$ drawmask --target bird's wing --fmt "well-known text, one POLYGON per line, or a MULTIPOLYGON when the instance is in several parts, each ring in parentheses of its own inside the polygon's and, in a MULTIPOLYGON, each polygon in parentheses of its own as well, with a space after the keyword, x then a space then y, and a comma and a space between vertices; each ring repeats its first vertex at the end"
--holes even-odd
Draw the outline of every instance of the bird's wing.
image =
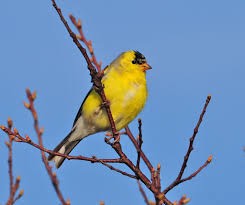
MULTIPOLYGON (((82 114, 83 105, 87 98, 90 94, 92 92, 93 88, 91 88, 89 92, 87 94, 83 101, 83 102, 80 107, 73 123, 73 128, 78 119, 82 114)), ((106 66, 103 70, 103 76, 107 75, 108 70, 109 71, 108 67, 109 69, 109 66, 106 66)))
POLYGON ((74 121, 73 124, 73 128, 76 123, 78 119, 82 114, 83 105, 87 98, 90 94, 92 92, 93 88, 91 88, 89 92, 88 92, 81 105, 78 111, 74 121))

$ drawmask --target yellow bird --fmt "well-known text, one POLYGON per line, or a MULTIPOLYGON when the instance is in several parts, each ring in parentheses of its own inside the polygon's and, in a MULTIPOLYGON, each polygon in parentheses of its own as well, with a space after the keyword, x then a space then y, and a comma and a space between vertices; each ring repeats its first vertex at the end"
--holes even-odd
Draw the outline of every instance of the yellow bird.
MULTIPOLYGON (((152 68, 147 62, 145 57, 140 52, 131 50, 122 53, 105 69, 103 78, 102 79, 102 83, 104 86, 104 90, 107 100, 109 101, 112 114, 117 130, 120 130, 128 125, 139 113, 144 107, 147 98, 148 90, 147 92, 146 71, 152 68)), ((110 125, 107 114, 102 105, 102 101, 100 97, 93 88, 88 93, 83 102, 75 118, 71 132, 62 140, 53 151, 68 155, 81 140, 88 136, 101 131, 110 131, 110 125)), ((53 160, 58 169, 66 158, 60 156, 50 155, 48 160, 53 160)))

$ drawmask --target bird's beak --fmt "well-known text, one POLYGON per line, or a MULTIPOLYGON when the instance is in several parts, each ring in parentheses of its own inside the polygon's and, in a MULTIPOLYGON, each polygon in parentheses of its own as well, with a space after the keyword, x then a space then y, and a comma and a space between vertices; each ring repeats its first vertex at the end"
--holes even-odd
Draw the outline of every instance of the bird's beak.
POLYGON ((153 69, 152 68, 148 63, 144 63, 143 65, 142 63, 142 70, 145 72, 147 70, 153 69))

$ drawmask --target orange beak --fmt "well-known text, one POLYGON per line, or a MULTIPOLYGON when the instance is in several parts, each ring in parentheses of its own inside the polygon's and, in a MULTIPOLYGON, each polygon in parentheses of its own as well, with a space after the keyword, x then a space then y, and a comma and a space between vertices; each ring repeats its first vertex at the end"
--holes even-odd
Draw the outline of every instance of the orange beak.
POLYGON ((145 63, 140 66, 142 66, 142 70, 145 72, 147 70, 149 70, 153 68, 147 63, 145 63))

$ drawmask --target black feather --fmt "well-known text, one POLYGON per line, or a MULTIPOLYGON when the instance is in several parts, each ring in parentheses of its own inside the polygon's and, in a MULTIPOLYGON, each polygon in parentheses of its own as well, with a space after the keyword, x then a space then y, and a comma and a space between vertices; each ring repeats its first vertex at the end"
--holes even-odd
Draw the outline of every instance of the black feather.
POLYGON ((134 51, 135 53, 135 59, 131 62, 134 64, 140 64, 140 65, 144 63, 146 63, 146 59, 145 56, 138 51, 134 51))

